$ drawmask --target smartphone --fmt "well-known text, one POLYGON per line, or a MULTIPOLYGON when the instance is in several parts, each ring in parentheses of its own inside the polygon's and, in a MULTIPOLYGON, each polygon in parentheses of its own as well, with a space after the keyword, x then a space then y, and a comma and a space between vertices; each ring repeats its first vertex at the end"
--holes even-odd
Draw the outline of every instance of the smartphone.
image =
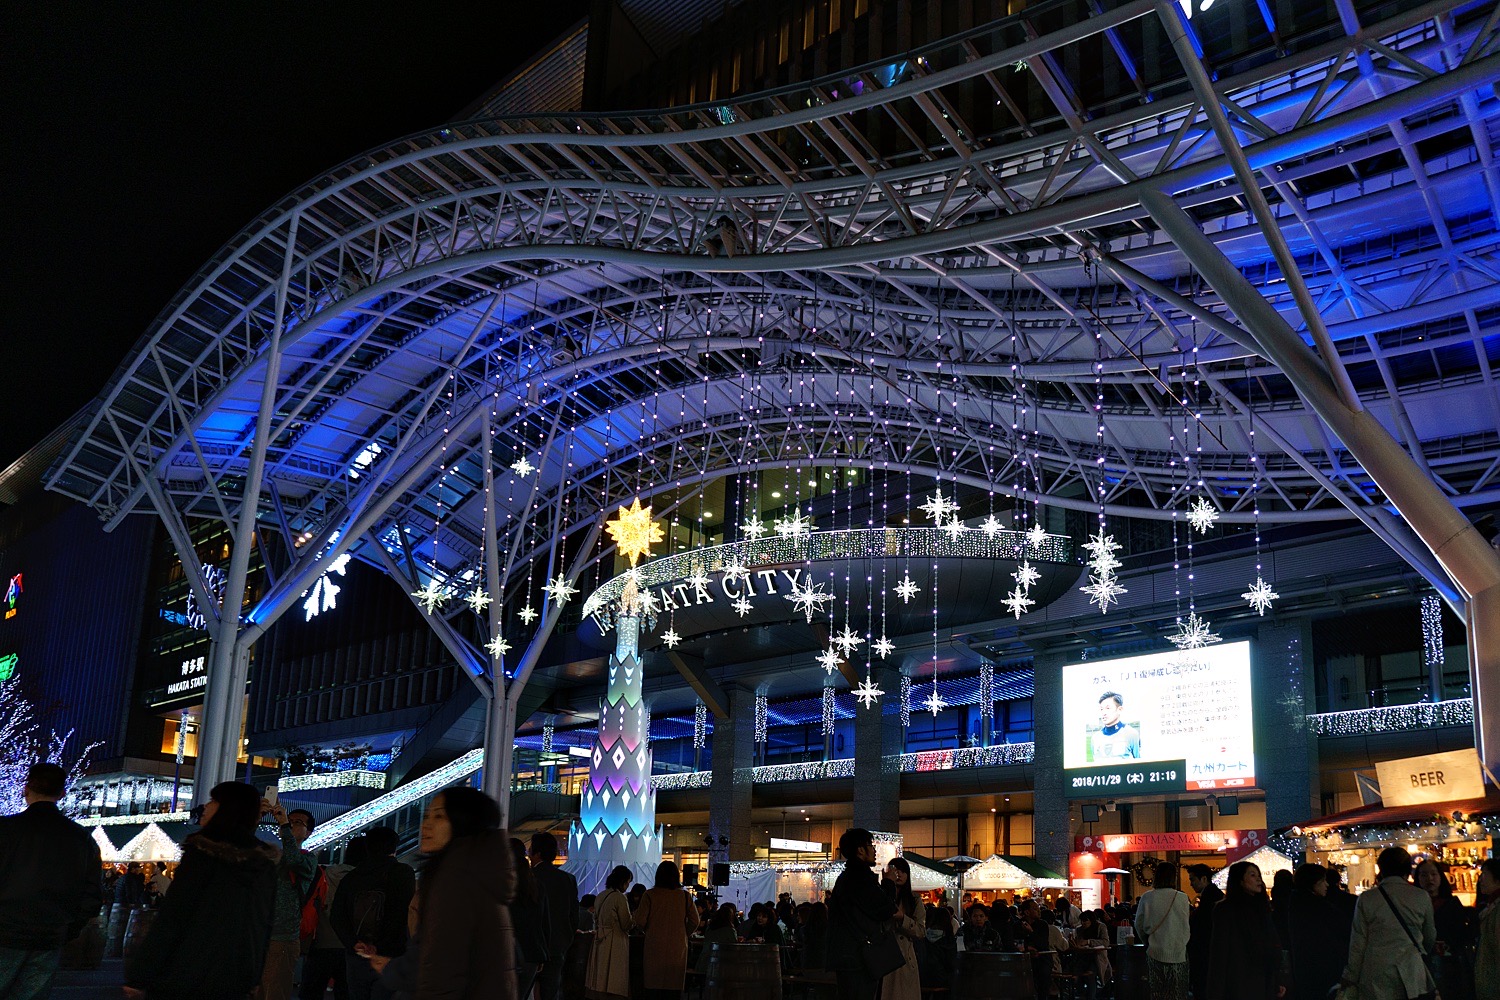
POLYGON ((278 804, 278 785, 272 784, 265 789, 264 798, 269 805, 274 806, 278 804))

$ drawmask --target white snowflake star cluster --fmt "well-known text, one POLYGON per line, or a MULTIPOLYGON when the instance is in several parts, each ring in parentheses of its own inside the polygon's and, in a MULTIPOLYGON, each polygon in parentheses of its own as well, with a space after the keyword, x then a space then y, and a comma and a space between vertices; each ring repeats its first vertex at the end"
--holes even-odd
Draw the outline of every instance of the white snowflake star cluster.
POLYGON ((810 578, 801 583, 793 585, 791 593, 784 596, 805 613, 807 622, 811 623, 813 615, 822 609, 823 605, 833 600, 835 595, 822 590, 822 584, 813 583, 810 578))
POLYGON ((1273 602, 1280 597, 1264 579, 1258 575, 1255 583, 1251 585, 1249 590, 1240 596, 1263 617, 1273 602))
POLYGON ((1114 554, 1121 546, 1105 533, 1102 524, 1093 537, 1082 546, 1090 555, 1087 564, 1090 570, 1089 584, 1079 589, 1089 595, 1090 602, 1096 604, 1102 613, 1107 613, 1110 603, 1117 603, 1120 596, 1128 592, 1117 580, 1114 572, 1122 565, 1114 554))
POLYGON ((853 689, 853 693, 858 701, 867 708, 873 707, 885 691, 874 685, 872 677, 867 676, 859 685, 853 689))
POLYGON ((1185 619, 1178 619, 1176 632, 1166 638, 1180 650, 1186 651, 1199 648, 1222 641, 1220 636, 1212 632, 1210 623, 1192 611, 1185 619))
POLYGON ((1218 519, 1220 513, 1202 496, 1196 498, 1188 509, 1187 521, 1201 534, 1206 533, 1218 519))

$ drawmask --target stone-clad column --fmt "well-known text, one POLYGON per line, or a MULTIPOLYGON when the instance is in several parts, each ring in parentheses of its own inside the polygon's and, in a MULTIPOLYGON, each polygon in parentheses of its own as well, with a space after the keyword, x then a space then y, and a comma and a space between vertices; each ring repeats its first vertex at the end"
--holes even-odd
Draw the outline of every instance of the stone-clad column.
MULTIPOLYGON (((729 686, 724 689, 729 703, 729 717, 714 718, 711 738, 710 835, 729 839, 727 860, 754 860, 754 853, 751 841, 751 821, 754 753, 754 692, 746 687, 729 686)), ((716 848, 712 854, 715 859, 726 859, 716 848)))
POLYGON ((1061 875, 1066 875, 1073 842, 1073 833, 1063 765, 1063 722, 1062 667, 1068 658, 1058 653, 1042 653, 1034 657, 1034 686, 1033 707, 1035 754, 1033 769, 1034 806, 1033 825, 1034 853, 1037 861, 1061 875))
POLYGON ((1311 628, 1305 620, 1276 621, 1268 620, 1261 624, 1252 652, 1252 687, 1257 786, 1266 792, 1267 829, 1272 830, 1308 821, 1320 814, 1320 777, 1316 738, 1307 725, 1308 702, 1313 698, 1311 628))
POLYGON ((853 825, 876 831, 895 833, 900 831, 900 758, 903 742, 899 710, 900 677, 896 669, 878 665, 873 671, 874 683, 886 692, 874 708, 857 707, 854 726, 855 742, 855 770, 853 800, 853 825))

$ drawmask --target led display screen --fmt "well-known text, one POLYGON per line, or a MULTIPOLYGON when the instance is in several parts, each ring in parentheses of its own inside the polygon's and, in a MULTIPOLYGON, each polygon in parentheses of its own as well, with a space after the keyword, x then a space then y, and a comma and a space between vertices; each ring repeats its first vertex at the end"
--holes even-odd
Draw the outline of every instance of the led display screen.
POLYGON ((1064 730, 1064 764, 1069 794, 1080 798, 1254 786, 1255 781, 1250 642, 1215 644, 1186 652, 1174 651, 1068 665, 1063 668, 1064 730))

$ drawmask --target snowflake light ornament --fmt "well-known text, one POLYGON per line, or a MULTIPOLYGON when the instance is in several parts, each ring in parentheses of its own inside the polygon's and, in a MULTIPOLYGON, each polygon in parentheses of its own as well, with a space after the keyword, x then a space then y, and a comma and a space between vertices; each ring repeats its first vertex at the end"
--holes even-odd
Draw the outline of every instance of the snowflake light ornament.
POLYGON ((921 703, 922 707, 930 712, 933 716, 937 716, 947 705, 938 692, 935 682, 933 688, 927 698, 921 703))
POLYGON ((566 604, 571 597, 578 592, 577 588, 571 585, 561 572, 557 577, 544 586, 543 590, 553 598, 559 605, 566 604))
POLYGON ((516 462, 512 463, 510 467, 519 477, 524 478, 536 471, 536 467, 531 464, 526 456, 521 456, 516 462))
POLYGON ((751 572, 738 558, 724 563, 722 570, 722 579, 726 582, 735 582, 750 579, 751 572))
POLYGON ((864 639, 846 625, 843 630, 831 639, 831 643, 839 647, 843 654, 847 656, 864 643, 864 639))
POLYGON ((852 691, 856 698, 865 708, 872 708, 885 692, 874 684, 872 678, 868 676, 852 691))
POLYGON ((641 507, 640 498, 636 497, 630 507, 620 506, 616 519, 605 523, 606 530, 615 542, 619 553, 627 558, 633 568, 641 556, 649 555, 650 545, 664 540, 663 528, 652 519, 652 507, 641 507))
POLYGON ((748 615, 752 609, 751 603, 746 597, 742 597, 731 604, 731 608, 737 612, 741 618, 748 615))
POLYGON ((1273 591, 1271 586, 1258 576, 1254 584, 1252 584, 1249 590, 1241 595, 1253 609, 1263 616, 1274 600, 1278 599, 1280 595, 1273 591))
POLYGON ((1027 596, 1026 592, 1019 584, 1002 602, 1014 615, 1018 619, 1036 602, 1027 596))
POLYGON ((1048 535, 1045 529, 1039 523, 1035 523, 1026 531, 1026 542, 1034 548, 1039 548, 1046 542, 1048 535))
POLYGON ((960 507, 956 502, 948 500, 939 491, 917 508, 925 512, 935 526, 943 526, 950 514, 956 514, 960 507))
POLYGON ((834 595, 821 590, 821 584, 815 584, 808 578, 803 584, 793 584, 791 593, 783 596, 806 614, 806 620, 810 623, 814 614, 822 609, 823 605, 834 599, 834 595))
POLYGON ((526 624, 529 625, 539 617, 538 613, 528 604, 517 613, 519 618, 526 624))
POLYGON ((1222 641, 1221 637, 1211 631, 1210 623, 1192 611, 1185 619, 1178 619, 1178 630, 1166 638, 1180 650, 1188 650, 1201 648, 1222 641))
POLYGON ((432 614, 446 602, 448 596, 445 588, 440 585, 436 579, 431 579, 423 589, 412 592, 412 595, 423 608, 428 615, 432 614))
POLYGON ((957 540, 967 530, 967 526, 961 521, 955 518, 942 528, 948 535, 950 539, 957 540))
POLYGON ((1113 603, 1118 603, 1119 596, 1128 592, 1126 588, 1120 585, 1112 572, 1091 576, 1089 584, 1078 589, 1090 596, 1090 602, 1096 604, 1099 608, 1101 613, 1107 613, 1109 605, 1113 603))
POLYGON ((681 641, 681 636, 673 629, 669 627, 660 637, 663 644, 666 648, 671 649, 675 648, 681 641))
POLYGON ((1023 560, 1016 572, 1011 575, 1020 588, 1029 591, 1030 587, 1036 584, 1040 578, 1040 572, 1030 564, 1028 560, 1023 560))
POLYGON ((752 516, 742 523, 740 527, 741 531, 746 538, 752 540, 760 538, 767 533, 767 528, 764 522, 760 518, 752 516))
POLYGON ((497 660, 501 659, 512 647, 504 638, 502 634, 497 634, 485 647, 492 657, 497 660))
POLYGON ((710 582, 709 577, 705 574, 701 568, 697 568, 691 576, 687 577, 684 582, 696 591, 701 592, 705 591, 710 582))
POLYGON ((491 598, 481 587, 477 586, 464 599, 473 612, 477 615, 482 615, 487 607, 493 602, 491 598))
POLYGON ((1196 498, 1189 508, 1186 520, 1201 534, 1206 533, 1218 519, 1220 513, 1202 496, 1196 498))
POLYGON ((1086 563, 1095 574, 1111 573, 1122 565, 1113 554, 1122 547, 1111 536, 1106 534, 1102 525, 1093 536, 1082 547, 1091 554, 1086 563))
POLYGON ((992 515, 989 515, 979 526, 987 538, 992 538, 1005 527, 992 515))
POLYGON ((886 636, 882 635, 880 639, 872 643, 872 651, 881 658, 887 658, 895 648, 895 644, 889 640, 886 636))
POLYGON ((816 657, 816 661, 822 666, 826 674, 831 675, 835 670, 839 668, 842 659, 838 653, 831 647, 822 652, 816 657))
POLYGON ((903 579, 894 589, 895 593, 902 597, 904 604, 909 602, 913 596, 920 592, 920 588, 910 579, 909 574, 904 574, 903 579))
POLYGON ((788 538, 799 539, 808 535, 815 529, 812 519, 798 511, 792 516, 777 519, 774 525, 774 530, 778 536, 788 538))

